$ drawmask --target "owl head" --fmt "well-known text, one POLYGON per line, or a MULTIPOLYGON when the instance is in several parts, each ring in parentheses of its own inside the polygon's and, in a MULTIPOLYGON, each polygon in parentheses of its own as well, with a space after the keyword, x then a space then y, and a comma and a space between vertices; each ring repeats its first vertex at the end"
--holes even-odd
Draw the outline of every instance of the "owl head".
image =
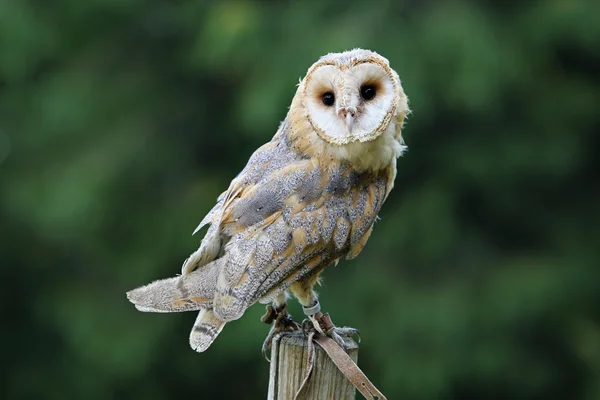
POLYGON ((304 115, 321 139, 331 144, 344 145, 356 142, 368 142, 374 140, 384 133, 392 121, 401 124, 408 110, 407 100, 396 72, 391 69, 387 59, 372 51, 359 49, 355 49, 341 53, 331 53, 322 57, 310 67, 305 77, 300 83, 296 96, 301 99, 304 115))

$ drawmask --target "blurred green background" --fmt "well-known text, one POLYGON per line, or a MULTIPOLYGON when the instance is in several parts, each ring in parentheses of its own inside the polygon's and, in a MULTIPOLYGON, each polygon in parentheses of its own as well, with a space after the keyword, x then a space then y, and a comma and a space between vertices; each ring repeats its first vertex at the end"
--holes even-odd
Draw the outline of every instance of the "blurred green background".
MULTIPOLYGON (((403 133, 410 150, 399 162, 397 182, 363 254, 326 271, 320 301, 336 323, 360 328, 363 340, 359 358, 361 367, 390 399, 600 399, 600 137, 600 43, 599 2, 573 0, 521 1, 219 1, 97 0, 81 1, 1 0, 0 5, 0 194, 1 398, 96 399, 127 398, 161 399, 184 398, 265 399, 269 369, 259 350, 269 327, 259 322, 264 307, 256 305, 240 320, 229 324, 209 351, 198 355, 187 346, 195 314, 140 314, 125 298, 126 291, 152 280, 175 275, 201 239, 190 234, 256 148, 270 139, 285 116, 299 78, 323 54, 362 46, 383 54, 399 74, 414 111, 403 133)), ((299 318, 302 311, 294 300, 291 311, 299 318)))

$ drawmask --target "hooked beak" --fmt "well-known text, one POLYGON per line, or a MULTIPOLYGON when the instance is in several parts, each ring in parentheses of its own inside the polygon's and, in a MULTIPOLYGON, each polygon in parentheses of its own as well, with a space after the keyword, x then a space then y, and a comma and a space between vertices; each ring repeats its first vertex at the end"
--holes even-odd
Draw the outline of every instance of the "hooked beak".
POLYGON ((340 117, 345 121, 348 131, 348 132, 352 132, 356 117, 356 112, 348 108, 341 108, 339 112, 340 117))

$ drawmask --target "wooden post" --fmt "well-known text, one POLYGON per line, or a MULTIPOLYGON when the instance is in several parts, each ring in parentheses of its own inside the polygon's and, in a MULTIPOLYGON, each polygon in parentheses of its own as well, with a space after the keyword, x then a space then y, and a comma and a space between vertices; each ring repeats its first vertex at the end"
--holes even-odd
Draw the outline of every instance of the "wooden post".
MULTIPOLYGON (((271 355, 268 400, 293 400, 305 377, 307 357, 307 339, 301 331, 295 331, 280 335, 273 341, 271 355)), ((306 400, 355 400, 355 388, 335 365, 321 347, 315 342, 314 346, 315 354, 315 361, 305 397, 306 400)), ((358 354, 358 346, 352 338, 344 338, 348 349, 348 353, 354 362, 357 362, 358 354)))

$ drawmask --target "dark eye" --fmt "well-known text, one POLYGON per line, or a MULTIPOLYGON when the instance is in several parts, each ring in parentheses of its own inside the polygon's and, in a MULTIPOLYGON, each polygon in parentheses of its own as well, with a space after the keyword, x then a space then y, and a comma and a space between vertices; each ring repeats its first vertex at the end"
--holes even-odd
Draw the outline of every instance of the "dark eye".
POLYGON ((327 92, 322 95, 322 100, 323 104, 327 106, 331 106, 334 105, 335 99, 335 97, 333 93, 331 92, 327 92))
POLYGON ((366 85, 362 87, 361 88, 361 95, 364 100, 372 100, 376 95, 376 90, 374 86, 370 85, 366 85))

